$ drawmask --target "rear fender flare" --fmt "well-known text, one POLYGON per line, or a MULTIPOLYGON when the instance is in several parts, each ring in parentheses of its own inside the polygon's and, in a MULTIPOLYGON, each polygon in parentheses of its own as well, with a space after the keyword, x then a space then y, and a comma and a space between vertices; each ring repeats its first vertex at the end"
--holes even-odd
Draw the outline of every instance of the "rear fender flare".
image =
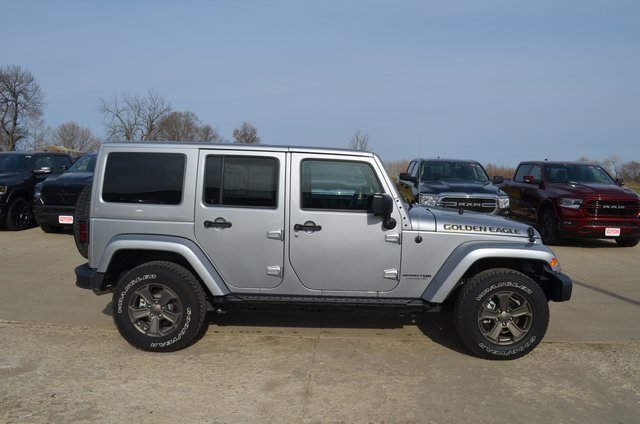
POLYGON ((229 294, 229 290, 224 281, 209 259, 199 246, 190 240, 178 237, 146 235, 122 235, 114 237, 108 244, 101 258, 97 268, 97 272, 105 273, 108 269, 110 262, 116 253, 123 250, 145 250, 165 252, 169 252, 180 255, 188 262, 202 282, 213 296, 223 296, 229 294))

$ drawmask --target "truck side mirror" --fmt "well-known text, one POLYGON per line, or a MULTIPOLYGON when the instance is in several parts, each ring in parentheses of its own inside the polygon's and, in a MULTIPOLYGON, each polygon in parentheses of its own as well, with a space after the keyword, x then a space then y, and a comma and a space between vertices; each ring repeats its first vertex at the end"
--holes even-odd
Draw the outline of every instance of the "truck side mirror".
POLYGON ((400 173, 399 175, 399 179, 412 182, 412 183, 416 184, 417 182, 417 178, 408 173, 400 173))
POLYGON ((526 176, 524 176, 523 179, 524 182, 530 184, 536 184, 536 181, 534 176, 528 175, 526 176))
POLYGON ((385 229, 391 229, 395 228, 396 224, 396 220, 390 216, 393 211, 393 200, 390 195, 386 194, 374 194, 372 201, 372 209, 374 216, 379 216, 383 217, 383 225, 385 229))
POLYGON ((495 184, 500 184, 504 182, 504 177, 502 176, 494 176, 492 180, 492 183, 495 184))
POLYGON ((616 185, 621 186, 625 185, 624 184, 624 180, 621 178, 616 178, 615 181, 616 185))
POLYGON ((33 170, 33 174, 36 175, 43 175, 51 173, 52 171, 50 167, 44 167, 39 169, 33 170))

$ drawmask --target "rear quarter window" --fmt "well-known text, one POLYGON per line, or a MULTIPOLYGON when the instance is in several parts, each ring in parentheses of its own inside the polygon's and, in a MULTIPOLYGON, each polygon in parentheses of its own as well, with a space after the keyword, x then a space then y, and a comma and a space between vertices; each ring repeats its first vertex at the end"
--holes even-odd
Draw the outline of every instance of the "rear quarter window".
POLYGON ((120 152, 108 154, 104 176, 102 194, 102 198, 105 202, 118 203, 137 203, 167 205, 179 205, 182 201, 186 158, 184 154, 168 153, 120 152))

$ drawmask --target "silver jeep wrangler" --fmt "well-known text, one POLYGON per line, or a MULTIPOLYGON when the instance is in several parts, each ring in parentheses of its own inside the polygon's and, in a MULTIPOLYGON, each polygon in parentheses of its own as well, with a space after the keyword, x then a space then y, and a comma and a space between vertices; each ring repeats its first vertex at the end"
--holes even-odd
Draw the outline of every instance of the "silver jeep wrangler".
POLYGON ((191 345, 207 328, 206 311, 222 312, 233 307, 287 307, 392 309, 412 313, 438 309, 442 305, 452 303, 455 326, 462 341, 475 355, 490 359, 513 359, 529 353, 543 338, 549 322, 548 301, 566 301, 571 297, 572 281, 562 273, 554 253, 541 243, 539 234, 529 226, 499 217, 470 212, 431 209, 404 204, 376 154, 344 150, 193 143, 104 143, 98 154, 93 184, 79 197, 74 224, 76 245, 89 262, 76 268, 77 286, 99 293, 113 292, 113 319, 122 336, 134 347, 149 351, 174 351, 191 345))

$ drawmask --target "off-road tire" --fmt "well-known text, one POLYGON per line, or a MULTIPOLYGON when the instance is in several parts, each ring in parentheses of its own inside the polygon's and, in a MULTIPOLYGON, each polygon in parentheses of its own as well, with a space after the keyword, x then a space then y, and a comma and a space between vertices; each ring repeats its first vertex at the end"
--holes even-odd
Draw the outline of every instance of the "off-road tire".
POLYGON ((84 258, 88 258, 88 243, 80 241, 80 226, 83 222, 88 224, 92 189, 91 185, 87 185, 80 193, 76 202, 74 214, 73 228, 74 240, 78 251, 84 258))
POLYGON ((461 289, 455 302, 454 313, 455 328, 461 340, 470 351, 481 358, 497 360, 507 360, 519 358, 530 352, 539 344, 546 332, 549 320, 548 302, 543 292, 537 283, 525 275, 513 269, 497 268, 480 272, 469 280, 461 289))
POLYGON ((175 263, 163 261, 155 261, 139 265, 125 274, 120 280, 113 294, 113 319, 121 335, 133 346, 144 351, 159 352, 169 352, 183 349, 202 337, 206 314, 205 294, 199 282, 190 271, 175 263))
POLYGON ((557 219, 554 213, 551 209, 545 209, 540 216, 539 222, 539 226, 541 238, 544 244, 551 245, 557 244, 561 241, 561 237, 558 230, 557 225, 557 219))
POLYGON ((637 245, 640 241, 640 239, 636 238, 629 238, 625 239, 617 239, 615 240, 618 246, 623 247, 633 247, 637 245))
POLYGON ((5 224, 5 228, 10 231, 17 231, 24 230, 30 227, 33 221, 33 217, 29 203, 23 197, 18 197, 13 200, 8 209, 5 224))

